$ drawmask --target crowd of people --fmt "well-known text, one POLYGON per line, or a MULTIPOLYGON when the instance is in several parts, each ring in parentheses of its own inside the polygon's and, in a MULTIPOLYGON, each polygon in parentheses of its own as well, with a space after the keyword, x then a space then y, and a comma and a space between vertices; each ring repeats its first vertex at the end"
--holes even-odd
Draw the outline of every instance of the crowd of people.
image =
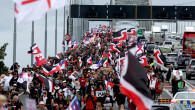
MULTIPOLYGON (((120 88, 120 73, 117 69, 117 62, 120 54, 116 51, 109 51, 110 48, 109 45, 113 36, 105 36, 104 34, 90 43, 91 44, 86 45, 82 42, 74 49, 69 50, 63 54, 62 53, 59 55, 59 59, 67 59, 68 61, 66 69, 62 69, 62 70, 46 76, 43 72, 43 66, 38 66, 34 65, 31 67, 28 65, 22 68, 16 63, 11 67, 8 73, 1 73, 1 79, 0 94, 0 107, 9 110, 23 110, 23 105, 18 98, 20 93, 24 91, 24 94, 28 94, 30 99, 35 99, 37 104, 38 110, 63 110, 67 109, 70 105, 73 99, 76 97, 79 103, 81 109, 92 110, 96 109, 99 110, 112 110, 115 106, 119 110, 124 110, 124 108, 126 97, 121 93, 120 88), (17 81, 20 76, 19 69, 22 69, 22 72, 27 72, 32 79, 33 80, 29 83, 28 90, 24 88, 24 84, 21 84, 17 81), (107 56, 110 52, 112 56, 111 60, 108 60, 108 64, 105 68, 102 63, 97 69, 93 69, 90 64, 88 64, 87 60, 90 56, 92 59, 92 63, 97 65, 101 61, 109 58, 107 57, 102 57, 105 53, 107 56), (45 86, 45 84, 40 81, 36 74, 40 74, 44 76, 48 79, 53 82, 54 92, 49 92, 45 86), (106 81, 111 82, 114 86, 110 88, 106 85, 106 81), (81 66, 80 61, 83 61, 81 66), (100 44, 100 46, 97 45, 100 44)), ((160 66, 155 67, 155 62, 153 58, 147 52, 143 52, 147 55, 148 62, 148 66, 145 66, 146 74, 148 78, 148 89, 150 90, 154 100, 158 100, 158 98, 162 98, 163 87, 165 80, 163 73, 167 73, 167 81, 169 81, 170 75, 173 69, 174 68, 170 67, 168 72, 161 70, 160 66)), ((129 40, 123 42, 119 49, 121 53, 128 50, 129 40)), ((55 60, 50 56, 46 59, 49 66, 55 65, 55 60)), ((122 62, 119 64, 122 66, 122 62)))

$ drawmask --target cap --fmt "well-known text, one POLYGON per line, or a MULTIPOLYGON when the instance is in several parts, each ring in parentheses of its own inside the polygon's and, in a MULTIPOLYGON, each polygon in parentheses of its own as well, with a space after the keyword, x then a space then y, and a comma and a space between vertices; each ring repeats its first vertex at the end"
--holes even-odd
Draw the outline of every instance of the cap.
POLYGON ((39 104, 42 105, 45 103, 42 101, 40 101, 39 104))
POLYGON ((13 86, 17 86, 17 84, 13 84, 13 86))
POLYGON ((66 80, 64 80, 63 83, 66 83, 66 80))
POLYGON ((57 94, 60 96, 62 96, 62 93, 57 94))

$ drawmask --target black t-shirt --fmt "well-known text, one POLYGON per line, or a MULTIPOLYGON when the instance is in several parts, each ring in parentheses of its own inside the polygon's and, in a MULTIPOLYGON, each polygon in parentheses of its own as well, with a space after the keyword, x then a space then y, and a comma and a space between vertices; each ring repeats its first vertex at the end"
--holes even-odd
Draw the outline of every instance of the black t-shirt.
POLYGON ((55 98, 55 102, 59 104, 63 103, 63 106, 67 106, 67 101, 66 100, 57 98, 56 100, 55 98))
POLYGON ((21 106, 23 106, 22 102, 20 101, 16 102, 15 104, 17 108, 21 108, 21 106))
POLYGON ((94 83, 98 86, 97 87, 98 89, 100 84, 101 85, 103 86, 103 81, 102 80, 98 80, 94 83))
POLYGON ((106 94, 103 98, 104 100, 104 104, 108 104, 111 103, 113 107, 113 102, 112 104, 113 100, 111 95, 107 96, 106 94), (107 101, 107 99, 110 99, 110 102, 107 101))
MULTIPOLYGON (((113 90, 113 91, 117 93, 118 92, 120 92, 119 87, 118 85, 114 85, 113 90)), ((118 79, 114 79, 113 82, 115 84, 120 84, 120 80, 118 79)))

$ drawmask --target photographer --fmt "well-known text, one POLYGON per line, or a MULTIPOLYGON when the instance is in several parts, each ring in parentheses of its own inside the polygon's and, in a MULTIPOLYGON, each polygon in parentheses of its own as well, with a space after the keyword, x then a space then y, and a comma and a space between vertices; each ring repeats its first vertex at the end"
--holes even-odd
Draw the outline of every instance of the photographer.
POLYGON ((10 69, 10 70, 17 71, 18 71, 20 67, 21 66, 17 64, 19 63, 15 62, 16 63, 12 65, 10 69))
POLYGON ((96 99, 97 101, 97 97, 95 96, 93 91, 92 90, 91 94, 88 95, 87 93, 86 96, 82 99, 83 100, 81 101, 86 103, 86 107, 83 109, 86 110, 84 109, 89 110, 94 110, 95 108, 94 104, 95 104, 96 99))

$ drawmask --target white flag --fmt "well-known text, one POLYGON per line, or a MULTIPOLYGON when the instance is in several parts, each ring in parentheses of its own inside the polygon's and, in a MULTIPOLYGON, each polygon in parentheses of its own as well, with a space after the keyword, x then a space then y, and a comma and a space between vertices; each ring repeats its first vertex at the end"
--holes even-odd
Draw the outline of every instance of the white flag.
POLYGON ((26 21, 33 21, 39 19, 46 14, 46 12, 50 10, 51 9, 57 9, 69 4, 68 0, 12 0, 16 3, 15 12, 15 16, 17 20, 17 22, 26 21))

